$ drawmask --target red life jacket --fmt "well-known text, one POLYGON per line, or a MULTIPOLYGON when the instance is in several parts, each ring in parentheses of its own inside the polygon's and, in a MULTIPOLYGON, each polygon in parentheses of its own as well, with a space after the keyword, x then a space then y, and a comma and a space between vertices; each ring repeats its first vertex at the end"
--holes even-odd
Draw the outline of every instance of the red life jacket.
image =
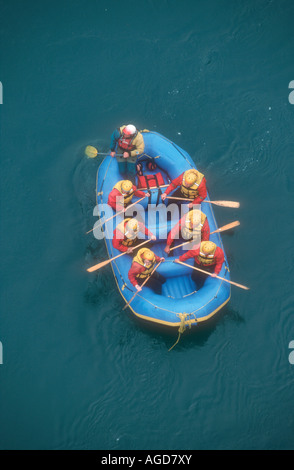
POLYGON ((165 184, 162 174, 159 172, 153 175, 138 175, 138 188, 143 189, 155 188, 159 188, 160 186, 165 184))
POLYGON ((136 132, 131 138, 125 138, 123 133, 122 131, 120 137, 118 140, 118 146, 126 151, 131 151, 135 149, 136 147, 137 146, 133 145, 133 141, 137 134, 136 132))

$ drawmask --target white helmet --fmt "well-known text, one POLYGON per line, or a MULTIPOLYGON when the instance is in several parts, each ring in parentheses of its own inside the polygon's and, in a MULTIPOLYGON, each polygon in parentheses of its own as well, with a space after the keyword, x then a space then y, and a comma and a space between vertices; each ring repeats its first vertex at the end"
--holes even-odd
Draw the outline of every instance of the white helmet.
POLYGON ((123 133, 130 135, 132 135, 136 133, 136 131, 137 131, 135 126, 131 124, 129 124, 123 129, 123 133))

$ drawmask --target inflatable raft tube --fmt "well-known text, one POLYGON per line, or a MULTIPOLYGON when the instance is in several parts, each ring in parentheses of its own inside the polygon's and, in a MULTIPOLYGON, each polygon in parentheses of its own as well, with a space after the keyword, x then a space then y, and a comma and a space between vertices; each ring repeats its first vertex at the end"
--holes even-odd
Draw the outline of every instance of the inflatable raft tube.
MULTIPOLYGON (((164 223, 150 221, 145 212, 145 225, 156 235, 157 240, 146 245, 152 249, 158 256, 163 256, 167 259, 158 267, 158 272, 167 278, 162 287, 162 294, 158 295, 146 285, 136 296, 129 306, 132 313, 137 317, 147 321, 170 327, 179 327, 184 314, 185 322, 192 326, 209 319, 219 311, 230 300, 231 292, 230 283, 208 276, 202 288, 198 289, 191 277, 193 269, 173 262, 184 252, 184 247, 173 250, 172 255, 167 257, 164 251, 166 244, 166 235, 179 220, 172 217, 164 223)), ((144 154, 137 159, 142 162, 144 174, 151 174, 161 171, 166 185, 184 171, 196 167, 189 154, 174 143, 156 132, 143 131, 145 146, 144 154), (147 162, 156 157, 157 169, 152 171, 148 169, 147 162)), ((99 207, 105 207, 110 192, 118 181, 125 178, 119 173, 117 160, 109 155, 103 161, 98 169, 97 174, 96 194, 99 207)), ((124 255, 111 263, 115 280, 119 291, 126 303, 130 300, 136 291, 128 278, 128 274, 132 261, 132 255, 124 255)), ((109 259, 121 253, 112 246, 112 234, 117 224, 124 220, 120 215, 103 225, 104 237, 109 259)), ((225 259, 219 276, 230 281, 230 272, 220 233, 210 235, 211 240, 224 250, 225 259)), ((218 228, 214 214, 212 204, 202 203, 201 210, 206 214, 211 233, 218 228)), ((149 202, 155 205, 159 200, 157 188, 152 191, 151 201, 147 198, 140 203, 145 210, 149 202)), ((115 214, 111 207, 107 205, 105 213, 105 219, 115 214)), ((193 267, 194 260, 190 259, 186 262, 193 267)), ((139 199, 133 198, 132 203, 139 199)), ((210 200, 208 194, 206 200, 210 200)))

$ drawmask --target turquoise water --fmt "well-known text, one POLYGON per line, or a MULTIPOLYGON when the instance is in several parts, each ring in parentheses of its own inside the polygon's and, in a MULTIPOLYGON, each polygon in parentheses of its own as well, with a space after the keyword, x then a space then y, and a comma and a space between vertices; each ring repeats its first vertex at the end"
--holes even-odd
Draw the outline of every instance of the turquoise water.
POLYGON ((289 363, 289 344, 294 338, 293 311, 293 182, 294 106, 289 103, 289 82, 294 79, 294 38, 293 27, 294 3, 288 0, 258 1, 128 1, 62 1, 0 1, 0 80, 4 86, 1 108, 1 301, 0 338, 3 348, 3 362, 0 366, 0 449, 9 449, 281 449, 294 449, 294 366, 289 363), (240 200, 241 209, 214 208, 219 227, 238 218, 241 227, 222 237, 230 265, 232 279, 252 288, 247 292, 233 287, 231 302, 206 326, 184 334, 175 348, 168 352, 178 335, 143 327, 123 309, 110 267, 89 276, 86 267, 106 258, 104 242, 84 233, 93 227, 96 171, 100 160, 87 160, 82 152, 89 143, 106 152, 114 127, 131 121, 139 127, 158 131, 185 149, 206 176, 211 199, 240 200))

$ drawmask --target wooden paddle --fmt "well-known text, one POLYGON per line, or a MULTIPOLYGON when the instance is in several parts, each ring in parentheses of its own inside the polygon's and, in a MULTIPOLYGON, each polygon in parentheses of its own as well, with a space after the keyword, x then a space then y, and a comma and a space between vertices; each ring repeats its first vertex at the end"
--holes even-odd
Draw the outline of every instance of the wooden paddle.
POLYGON ((177 248, 181 247, 189 243, 193 243, 193 240, 192 239, 188 241, 176 246, 170 248, 170 251, 172 251, 177 248))
MULTIPOLYGON (((207 203, 214 204, 219 206, 235 208, 239 208, 240 207, 240 203, 239 202, 229 201, 203 201, 201 202, 207 203)), ((178 198, 180 197, 167 196, 166 199, 172 199, 186 201, 192 202, 195 199, 178 198)))
POLYGON ((235 227, 240 225, 240 222, 239 221, 235 221, 233 222, 221 227, 214 231, 210 233, 210 235, 216 233, 222 232, 226 230, 228 230, 235 227))
MULTIPOLYGON (((161 260, 155 267, 150 274, 145 280, 142 284, 141 287, 143 287, 150 278, 155 271, 163 261, 161 260)), ((125 310, 130 304, 135 297, 140 291, 137 291, 132 297, 128 303, 123 307, 123 310, 125 310)))
MULTIPOLYGON (((118 258, 126 254, 127 254, 127 252, 123 252, 116 256, 105 261, 99 263, 87 269, 88 272, 92 272, 98 270, 118 258)), ((149 239, 134 247, 136 249, 142 246, 151 240, 149 239)))
MULTIPOLYGON (((92 229, 85 233, 87 234, 98 228, 105 223, 121 214, 122 214, 126 211, 124 211, 123 210, 116 213, 112 216, 107 219, 103 222, 101 222, 101 224, 96 226, 92 229)), ((126 207, 126 210, 135 205, 147 197, 148 196, 145 196, 143 197, 137 201, 126 207)))
MULTIPOLYGON (((231 229, 231 228, 235 228, 233 227, 240 225, 240 222, 238 221, 236 221, 221 227, 218 229, 210 233, 210 235, 216 233, 231 229)), ((175 249, 185 245, 194 241, 191 239, 179 245, 175 246, 171 248, 170 247, 170 251, 174 250, 175 249)))
MULTIPOLYGON (((110 155, 110 151, 107 153, 103 153, 98 151, 98 149, 93 146, 89 145, 85 147, 85 155, 89 158, 94 158, 98 155, 108 156, 110 155)), ((157 156, 153 158, 160 158, 160 156, 157 156)))
MULTIPOLYGON (((169 184, 165 184, 167 185, 154 186, 150 187, 149 189, 153 189, 164 188, 169 186, 169 184)), ((148 188, 137 188, 141 190, 142 189, 148 189, 148 188)))
POLYGON ((154 189, 165 188, 169 186, 169 184, 165 184, 167 185, 153 186, 148 187, 150 188, 145 187, 141 187, 139 188, 138 186, 138 190, 147 190, 151 189, 150 190, 154 189))
MULTIPOLYGON (((222 277, 218 276, 212 276, 215 277, 231 284, 246 290, 249 290, 249 288, 243 285, 236 283, 232 281, 230 281, 222 277)), ((184 263, 180 261, 175 261, 179 264, 180 264, 184 265, 193 269, 201 272, 211 276, 212 274, 206 271, 199 268, 197 268, 186 263, 184 263)))

